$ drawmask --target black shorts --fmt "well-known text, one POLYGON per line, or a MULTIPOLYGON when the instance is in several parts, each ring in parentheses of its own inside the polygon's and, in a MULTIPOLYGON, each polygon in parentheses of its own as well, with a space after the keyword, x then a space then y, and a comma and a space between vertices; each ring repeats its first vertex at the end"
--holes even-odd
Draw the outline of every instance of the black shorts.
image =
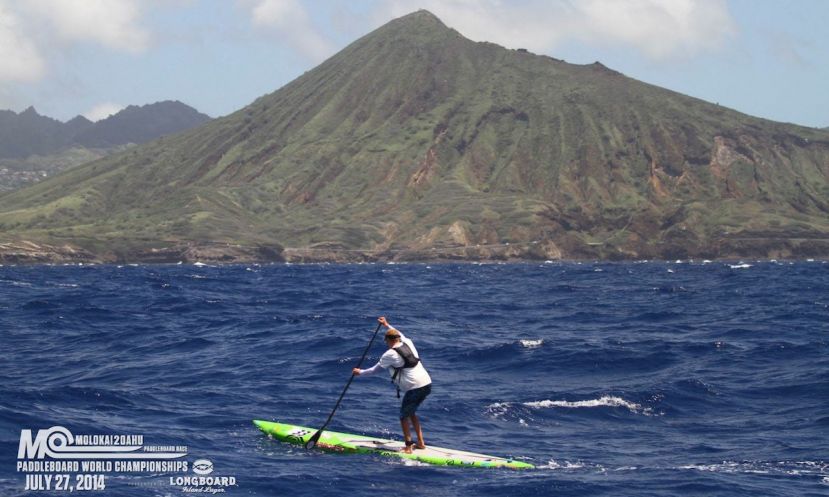
POLYGON ((403 419, 412 416, 416 411, 419 406, 431 392, 431 384, 407 391, 404 395, 400 410, 400 419, 403 419))

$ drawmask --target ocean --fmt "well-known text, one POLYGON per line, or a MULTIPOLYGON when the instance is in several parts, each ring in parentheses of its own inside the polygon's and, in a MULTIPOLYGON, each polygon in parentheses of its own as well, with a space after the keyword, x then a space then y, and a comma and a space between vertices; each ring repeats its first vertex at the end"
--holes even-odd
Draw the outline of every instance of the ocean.
MULTIPOLYGON (((213 491, 223 495, 300 496, 384 495, 569 496, 829 496, 829 265, 824 261, 475 264, 17 266, 0 268, 0 496, 63 495, 62 475, 67 474, 73 489, 104 496, 160 496, 213 491), (419 410, 427 444, 521 459, 538 467, 521 471, 430 466, 377 456, 330 454, 272 441, 250 423, 255 418, 317 427, 325 421, 382 315, 414 341, 433 380, 433 392, 419 410), (64 467, 41 470, 19 464, 56 462, 39 450, 66 450, 67 440, 44 443, 52 427, 61 427, 80 441, 83 436, 129 436, 145 450, 186 452, 187 471, 171 472, 160 466, 89 472, 64 467), (212 466, 210 485, 193 479, 195 461, 212 466), (53 475, 48 492, 25 490, 44 481, 53 475)), ((387 377, 355 378, 330 426, 332 430, 399 438, 398 400, 387 377)), ((373 365, 385 348, 378 339, 362 367, 373 365)))

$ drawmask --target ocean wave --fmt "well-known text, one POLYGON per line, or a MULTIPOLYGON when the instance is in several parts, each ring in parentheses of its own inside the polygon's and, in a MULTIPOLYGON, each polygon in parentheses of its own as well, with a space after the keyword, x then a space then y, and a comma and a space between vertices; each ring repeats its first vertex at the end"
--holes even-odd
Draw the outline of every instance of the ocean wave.
POLYGON ((544 408, 581 408, 604 407, 621 407, 635 413, 652 414, 652 410, 639 404, 628 401, 619 397, 606 395, 596 399, 592 399, 580 401, 550 400, 522 403, 527 407, 539 409, 544 408))
POLYGON ((477 348, 472 348, 462 353, 464 357, 479 360, 487 360, 491 361, 496 360, 505 361, 509 361, 519 356, 520 350, 540 348, 543 344, 543 339, 520 339, 510 342, 503 342, 477 348))
POLYGON ((655 414, 652 408, 626 400, 620 397, 609 395, 605 395, 595 399, 590 399, 578 401, 556 400, 547 400, 523 402, 522 403, 502 402, 490 404, 486 408, 487 412, 497 418, 506 414, 516 406, 520 406, 536 410, 556 408, 568 409, 591 408, 602 407, 623 408, 633 413, 650 416, 655 414))
POLYGON ((493 417, 498 418, 504 415, 512 405, 512 403, 505 402, 503 403, 494 403, 489 405, 485 408, 487 413, 491 414, 493 417))
MULTIPOLYGON (((367 491, 354 475, 379 483, 393 467, 360 456, 340 457, 267 441, 250 423, 251 418, 274 419, 318 428, 326 420, 377 324, 376 316, 385 314, 415 341, 435 382, 433 394, 421 406, 427 443, 501 456, 515 455, 547 470, 531 473, 480 472, 398 467, 398 485, 433 480, 436 496, 513 494, 612 495, 624 487, 630 495, 816 495, 829 489, 829 462, 824 449, 829 416, 826 406, 827 337, 822 332, 829 300, 829 266, 800 263, 782 266, 747 260, 752 269, 730 269, 728 264, 601 264, 601 274, 590 264, 559 263, 538 271, 535 265, 434 265, 432 272, 419 265, 263 265, 261 277, 248 272, 245 265, 198 269, 191 264, 130 267, 8 267, 0 269, 0 337, 6 361, 0 375, 0 427, 9 432, 60 425, 79 433, 139 433, 152 443, 194 446, 206 454, 221 454, 221 470, 236 476, 250 495, 291 494, 320 497, 367 491), (395 285, 379 285, 382 267, 392 272, 395 285), (302 474, 326 475, 308 484, 302 474)), ((354 381, 330 425, 331 430, 401 439, 395 393, 386 375, 354 381)), ((0 464, 0 495, 19 495, 23 477, 0 464)), ((362 367, 373 365, 385 349, 378 335, 362 367)))
POLYGON ((602 472, 606 470, 601 464, 589 463, 582 461, 570 461, 568 460, 558 461, 554 459, 550 459, 546 464, 538 465, 537 469, 568 470, 594 470, 602 472))
POLYGON ((799 476, 818 476, 826 478, 829 471, 829 462, 825 461, 723 461, 718 463, 706 464, 692 464, 680 466, 675 469, 717 473, 738 474, 753 474, 799 476))

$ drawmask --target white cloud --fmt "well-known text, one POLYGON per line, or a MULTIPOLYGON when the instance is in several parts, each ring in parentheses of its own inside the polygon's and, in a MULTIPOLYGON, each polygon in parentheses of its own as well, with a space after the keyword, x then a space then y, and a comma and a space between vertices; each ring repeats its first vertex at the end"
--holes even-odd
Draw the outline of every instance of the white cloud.
POLYGON ((139 53, 148 47, 150 36, 148 32, 141 24, 141 12, 137 0, 27 0, 23 2, 11 2, 0 0, 0 83, 29 82, 38 81, 46 75, 50 53, 59 52, 58 47, 84 41, 94 42, 112 49, 132 53, 139 53))
MULTIPOLYGON (((737 31, 725 0, 527 0, 517 2, 509 2, 497 0, 421 0, 420 5, 466 36, 477 41, 491 41, 512 48, 527 48, 536 52, 549 53, 562 43, 570 41, 596 45, 622 45, 638 51, 655 60, 689 55, 717 48, 737 31)), ((412 12, 412 4, 405 0, 391 0, 379 7, 378 16, 400 16, 412 12)))
POLYGON ((271 31, 279 36, 280 40, 299 52, 315 61, 320 61, 334 53, 334 46, 313 24, 307 11, 298 0, 258 0, 254 2, 248 1, 241 2, 251 9, 251 18, 254 25, 271 31))
POLYGON ((104 119, 126 108, 122 105, 110 102, 104 102, 96 105, 88 111, 83 113, 84 117, 94 122, 104 119))
POLYGON ((664 59, 676 55, 686 55, 701 51, 715 49, 737 31, 724 0, 628 0, 624 2, 609 0, 589 0, 578 3, 583 19, 584 33, 595 35, 607 42, 622 42, 640 50, 653 59, 664 59))
POLYGON ((25 34, 19 19, 5 4, 0 3, 0 82, 16 81, 21 82, 34 81, 40 79, 45 73, 46 67, 43 59, 35 44, 25 34))
POLYGON ((70 42, 83 41, 93 41, 111 49, 133 53, 140 53, 148 47, 150 39, 149 33, 141 24, 141 11, 136 0, 26 0, 25 7, 35 15, 47 21, 54 27, 59 38, 70 42))

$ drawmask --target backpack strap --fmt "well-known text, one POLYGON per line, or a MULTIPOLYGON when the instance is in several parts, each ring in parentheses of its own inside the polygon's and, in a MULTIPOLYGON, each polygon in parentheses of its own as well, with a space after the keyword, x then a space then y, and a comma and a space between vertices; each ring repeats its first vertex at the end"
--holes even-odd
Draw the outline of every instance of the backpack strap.
POLYGON ((395 381, 403 370, 415 367, 416 365, 420 363, 420 359, 414 355, 409 346, 404 343, 398 347, 391 349, 398 353, 404 361, 404 365, 398 368, 394 368, 394 373, 391 379, 397 390, 397 398, 400 398, 400 391, 399 387, 395 381))

